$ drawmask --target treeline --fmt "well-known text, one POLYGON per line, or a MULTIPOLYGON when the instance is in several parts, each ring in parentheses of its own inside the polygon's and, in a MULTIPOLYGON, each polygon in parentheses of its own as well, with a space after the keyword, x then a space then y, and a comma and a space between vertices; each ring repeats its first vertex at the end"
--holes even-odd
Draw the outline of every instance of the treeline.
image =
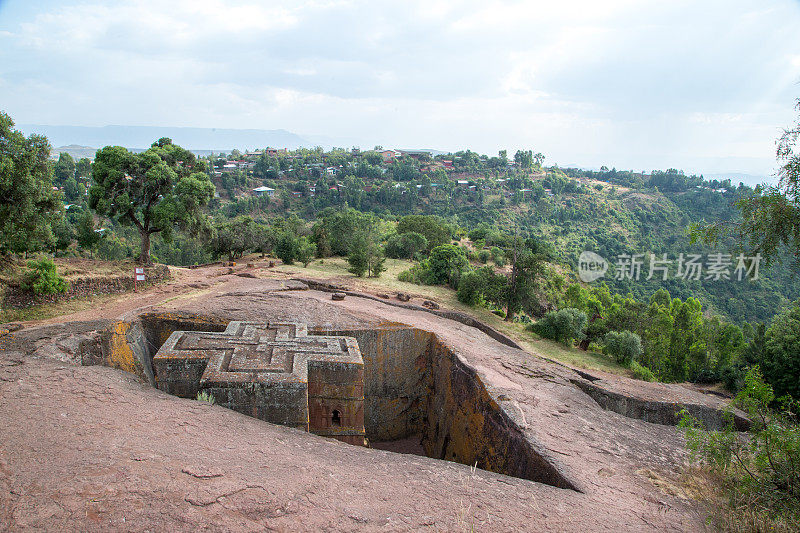
POLYGON ((587 287, 571 283, 558 299, 559 309, 549 313, 530 328, 540 335, 570 345, 577 342, 580 348, 601 350, 614 356, 619 363, 632 368, 641 379, 675 382, 688 381, 702 383, 723 382, 729 390, 741 390, 747 369, 759 365, 778 396, 789 394, 800 398, 800 383, 796 378, 800 373, 800 299, 776 315, 769 324, 760 323, 739 325, 728 322, 715 315, 705 314, 699 301, 691 297, 684 300, 671 297, 668 291, 660 289, 647 301, 612 293, 605 283, 587 287))

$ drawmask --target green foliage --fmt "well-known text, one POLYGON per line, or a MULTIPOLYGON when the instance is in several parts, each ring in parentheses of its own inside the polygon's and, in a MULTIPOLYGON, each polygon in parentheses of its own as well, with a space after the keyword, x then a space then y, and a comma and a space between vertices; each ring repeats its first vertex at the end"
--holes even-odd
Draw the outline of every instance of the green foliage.
POLYGON ((97 245, 96 256, 101 259, 112 261, 120 261, 132 257, 134 252, 134 248, 127 239, 124 239, 114 233, 101 239, 97 245))
POLYGON ((317 254, 317 249, 316 244, 310 242, 308 238, 304 236, 299 239, 297 249, 297 260, 306 268, 317 254))
POLYGON ((226 254, 230 262, 241 257, 247 252, 256 248, 261 244, 262 227, 248 216, 240 216, 232 220, 216 219, 213 224, 211 237, 206 247, 215 259, 226 254))
POLYGON ((441 217, 428 215, 409 215, 400 220, 397 227, 397 233, 402 234, 412 232, 423 235, 427 240, 427 246, 426 250, 430 251, 434 248, 449 243, 452 235, 452 229, 441 217))
POLYGON ((84 209, 77 221, 77 225, 76 238, 79 246, 84 250, 92 253, 102 238, 102 235, 96 231, 93 213, 87 209, 84 209))
POLYGON ((459 283, 457 293, 457 297, 459 301, 467 305, 473 306, 478 304, 482 299, 482 292, 483 278, 479 272, 474 271, 470 271, 461 276, 459 283))
POLYGON ((582 311, 572 308, 565 308, 557 311, 548 312, 545 316, 530 326, 528 327, 541 337, 547 338, 571 346, 575 340, 581 339, 586 328, 588 321, 586 314, 582 311))
POLYGON ((299 240, 293 232, 285 231, 278 237, 275 249, 276 256, 282 260, 284 264, 290 265, 293 264, 298 255, 299 247, 299 240))
POLYGON ((457 287, 458 281, 463 270, 469 265, 465 254, 463 248, 450 244, 443 244, 432 249, 427 262, 427 277, 426 282, 432 284, 449 284, 453 287, 457 287))
POLYGON ((331 255, 345 256, 349 254, 353 242, 359 234, 366 231, 371 232, 378 222, 374 216, 367 213, 363 213, 351 208, 338 210, 327 208, 320 216, 312 231, 319 250, 330 250, 331 255))
POLYGON ((200 391, 197 393, 196 400, 198 401, 207 403, 211 405, 215 405, 215 399, 213 395, 207 391, 200 391))
POLYGON ((21 285, 24 289, 29 290, 35 294, 53 294, 66 292, 69 286, 65 280, 58 275, 55 263, 47 258, 39 260, 33 260, 29 261, 27 270, 23 273, 23 277, 21 285))
POLYGON ((69 178, 74 180, 76 167, 74 159, 67 152, 61 152, 57 161, 54 167, 54 172, 56 183, 62 186, 69 178))
POLYGON ((744 387, 736 397, 735 404, 747 412, 752 423, 749 438, 743 438, 733 430, 732 418, 727 428, 721 431, 706 431, 700 422, 684 409, 680 426, 684 431, 692 459, 701 461, 724 478, 732 509, 736 513, 743 509, 756 514, 762 524, 759 530, 769 530, 774 528, 770 524, 792 524, 788 529, 800 528, 800 428, 795 413, 798 407, 798 402, 785 398, 779 411, 769 408, 774 399, 773 389, 763 381, 758 365, 747 372, 744 387))
POLYGON ((633 360, 630 364, 630 368, 635 378, 643 381, 652 382, 657 380, 656 377, 650 369, 641 365, 637 361, 633 360))
POLYGON ((604 339, 605 348, 607 353, 613 356, 618 363, 625 366, 628 366, 641 355, 642 351, 641 339, 638 335, 627 330, 624 330, 619 332, 613 331, 607 333, 604 339))
POLYGON ((423 234, 411 231, 405 233, 393 235, 388 241, 385 247, 385 252, 388 257, 397 258, 411 259, 428 247, 428 240, 423 234))
POLYGON ((365 240, 361 239, 351 245, 351 249, 347 258, 349 266, 348 271, 359 277, 363 277, 367 272, 369 263, 368 258, 367 245, 365 240))
POLYGON ((26 138, 21 132, 13 129, 14 121, 6 114, 0 111, 0 200, 0 257, 12 253, 20 254, 44 249, 53 245, 55 240, 50 226, 63 215, 60 194, 52 189, 51 174, 49 162, 50 145, 45 137, 33 135, 26 138))
POLYGON ((213 198, 214 188, 206 173, 204 162, 198 162, 192 153, 174 144, 167 137, 156 142, 147 150, 137 155, 120 146, 108 146, 98 151, 92 169, 93 184, 89 191, 89 205, 99 213, 122 223, 131 224, 138 229, 141 239, 140 262, 150 263, 150 236, 155 233, 169 234, 175 226, 198 232, 203 226, 202 208, 213 198))
POLYGON ((800 299, 791 306, 775 317, 765 335, 765 342, 761 364, 763 368, 764 375, 779 396, 788 394, 795 398, 800 399, 800 299))
POLYGON ((491 246, 490 251, 491 257, 497 266, 501 267, 505 266, 505 254, 503 250, 496 246, 491 246))
POLYGON ((384 264, 385 258, 381 249, 373 240, 367 238, 367 234, 360 234, 354 240, 351 245, 351 249, 347 259, 350 266, 349 271, 359 277, 363 277, 366 273, 369 277, 379 277, 381 273, 385 270, 384 264))

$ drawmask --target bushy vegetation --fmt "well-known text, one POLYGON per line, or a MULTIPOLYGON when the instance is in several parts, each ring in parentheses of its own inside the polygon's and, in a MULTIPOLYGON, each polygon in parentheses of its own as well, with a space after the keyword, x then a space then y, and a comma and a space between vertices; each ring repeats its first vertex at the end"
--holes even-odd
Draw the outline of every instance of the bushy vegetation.
POLYGON ((752 425, 747 438, 735 431, 731 420, 728 427, 721 431, 708 431, 703 428, 702 423, 684 410, 680 426, 684 430, 691 456, 721 476, 724 489, 729 498, 730 510, 721 514, 722 528, 732 530, 751 529, 763 531, 772 530, 795 531, 800 528, 800 426, 797 419, 800 405, 788 396, 776 401, 772 387, 765 383, 757 365, 746 372, 744 385, 733 403, 748 413, 752 425))
POLYGON ((604 341, 606 352, 613 356, 618 363, 628 367, 633 363, 635 359, 641 356, 642 352, 641 338, 635 333, 625 330, 621 331, 610 331, 604 336, 604 341))
POLYGON ((29 290, 35 294, 47 295, 66 292, 68 288, 68 284, 57 272, 55 263, 49 258, 29 261, 27 269, 23 274, 21 285, 24 289, 29 290))
POLYGON ((582 310, 571 308, 565 308, 557 311, 548 312, 545 316, 530 326, 531 330, 544 338, 551 339, 567 345, 572 345, 574 341, 582 339, 588 323, 587 315, 582 310))

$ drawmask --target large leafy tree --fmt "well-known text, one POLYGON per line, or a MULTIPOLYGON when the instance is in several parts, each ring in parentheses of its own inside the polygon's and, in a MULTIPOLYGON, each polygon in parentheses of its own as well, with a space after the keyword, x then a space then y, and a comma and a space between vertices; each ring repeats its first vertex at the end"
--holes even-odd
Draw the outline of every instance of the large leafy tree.
POLYGON ((76 165, 74 160, 69 153, 61 152, 54 168, 54 172, 57 183, 61 185, 69 179, 74 179, 76 169, 76 165))
POLYGON ((257 247, 264 228, 258 224, 250 216, 241 216, 231 220, 218 219, 214 223, 212 236, 207 245, 207 249, 215 258, 223 255, 227 255, 229 262, 240 258, 247 252, 257 247))
POLYGON ((430 251, 434 248, 449 243, 452 235, 452 228, 440 217, 433 215, 409 215, 402 218, 399 222, 397 228, 397 233, 402 234, 412 232, 418 233, 424 236, 427 240, 427 250, 430 251))
POLYGON ((139 231, 141 238, 141 250, 139 263, 150 264, 150 237, 156 233, 161 233, 163 237, 169 239, 175 226, 193 230, 201 229, 204 218, 201 211, 213 196, 214 187, 204 171, 204 164, 197 161, 192 153, 174 144, 167 138, 162 138, 141 154, 133 154, 121 146, 108 146, 98 151, 92 169, 93 183, 89 192, 90 206, 98 212, 122 223, 134 225, 139 231))
POLYGON ((763 360, 764 375, 768 382, 774 387, 776 395, 781 396, 788 393, 796 399, 800 398, 800 347, 800 299, 776 317, 766 332, 763 360))
POLYGON ((544 264, 550 253, 550 248, 537 239, 529 238, 524 243, 517 237, 511 249, 506 252, 511 257, 512 267, 505 293, 506 307, 506 321, 511 321, 517 312, 531 302, 535 298, 536 278, 542 273, 544 264))
POLYGON ((60 194, 52 188, 52 171, 48 163, 50 144, 44 136, 32 135, 26 138, 21 132, 13 129, 14 123, 10 116, 0 111, 0 257, 12 253, 24 253, 41 249, 52 245, 55 241, 50 224, 62 217, 62 205, 60 194))

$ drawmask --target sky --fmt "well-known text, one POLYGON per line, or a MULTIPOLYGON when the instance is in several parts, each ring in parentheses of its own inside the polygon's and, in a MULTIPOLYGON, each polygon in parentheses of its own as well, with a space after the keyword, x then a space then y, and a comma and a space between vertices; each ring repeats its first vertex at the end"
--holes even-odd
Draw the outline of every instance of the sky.
POLYGON ((546 155, 545 163, 640 170, 680 167, 688 172, 774 174, 776 137, 799 116, 793 105, 800 94, 800 0, 643 0, 475 1, 407 0, 402 2, 329 0, 262 1, 176 0, 101 1, 0 0, 0 107, 19 124, 102 126, 119 125, 283 129, 341 146, 423 148, 451 151, 467 149, 493 155, 499 150, 531 149, 546 155))

